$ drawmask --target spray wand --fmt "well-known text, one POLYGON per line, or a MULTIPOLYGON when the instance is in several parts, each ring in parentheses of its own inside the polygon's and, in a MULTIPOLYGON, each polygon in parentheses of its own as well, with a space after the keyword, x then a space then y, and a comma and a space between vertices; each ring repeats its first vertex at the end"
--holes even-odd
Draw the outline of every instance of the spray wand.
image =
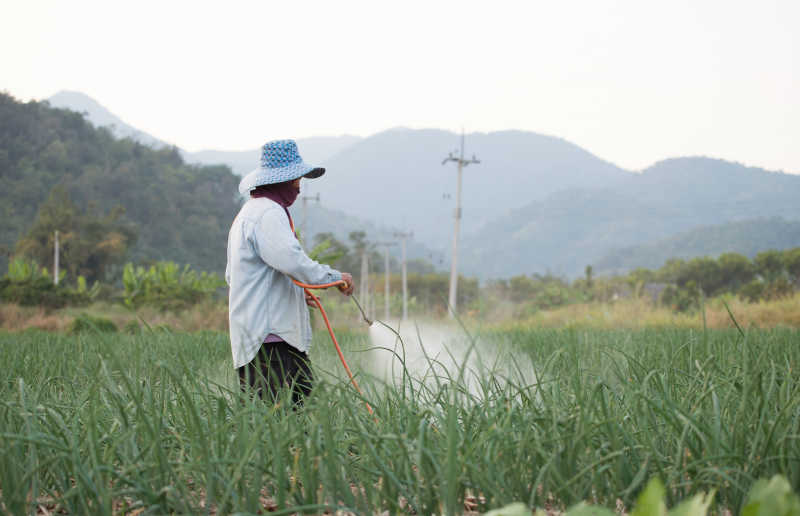
POLYGON ((350 294, 352 295, 350 296, 353 300, 361 313, 362 316, 367 325, 371 327, 373 325, 373 321, 370 320, 361 306, 354 294, 350 294))

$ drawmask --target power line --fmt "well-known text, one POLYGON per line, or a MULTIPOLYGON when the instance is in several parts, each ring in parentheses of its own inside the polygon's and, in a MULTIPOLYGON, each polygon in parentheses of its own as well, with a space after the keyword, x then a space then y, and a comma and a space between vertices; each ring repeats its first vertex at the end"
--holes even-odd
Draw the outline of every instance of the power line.
POLYGON ((454 161, 458 163, 457 180, 456 205, 454 216, 454 229, 452 246, 451 273, 449 289, 449 303, 450 309, 449 313, 451 318, 455 317, 457 304, 457 289, 458 271, 457 267, 458 259, 458 249, 461 213, 462 168, 472 164, 477 164, 481 162, 473 155, 471 159, 464 159, 464 133, 462 129, 460 153, 458 157, 454 156, 453 152, 449 153, 448 157, 443 160, 442 165, 450 161, 454 161))

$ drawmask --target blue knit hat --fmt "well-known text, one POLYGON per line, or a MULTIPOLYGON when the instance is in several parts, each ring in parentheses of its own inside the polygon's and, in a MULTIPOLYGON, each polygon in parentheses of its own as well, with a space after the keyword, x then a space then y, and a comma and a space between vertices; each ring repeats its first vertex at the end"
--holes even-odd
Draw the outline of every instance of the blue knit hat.
POLYGON ((311 166, 304 163, 298 152, 296 142, 292 140, 276 140, 265 143, 263 147, 259 167, 244 176, 239 185, 239 193, 245 196, 252 190, 258 186, 289 181, 302 177, 315 178, 322 176, 325 172, 324 168, 311 166))

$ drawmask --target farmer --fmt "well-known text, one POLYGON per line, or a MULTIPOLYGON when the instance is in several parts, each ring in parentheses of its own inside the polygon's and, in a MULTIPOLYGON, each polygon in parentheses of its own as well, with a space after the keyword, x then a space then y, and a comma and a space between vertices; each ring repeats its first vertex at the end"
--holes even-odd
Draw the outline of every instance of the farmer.
POLYGON ((229 286, 229 323, 233 365, 238 371, 241 388, 246 391, 252 388, 263 400, 269 388, 269 401, 276 402, 282 388, 291 387, 293 403, 298 406, 311 391, 313 378, 307 353, 311 343, 311 329, 307 305, 312 303, 303 290, 292 282, 292 278, 307 284, 321 284, 344 280, 347 284, 337 287, 347 297, 353 293, 353 279, 349 273, 342 273, 308 258, 294 234, 288 208, 299 195, 301 178, 319 178, 326 169, 305 165, 293 140, 268 141, 263 147, 259 167, 245 176, 239 184, 239 192, 248 198, 234 220, 228 236, 226 280, 229 286))

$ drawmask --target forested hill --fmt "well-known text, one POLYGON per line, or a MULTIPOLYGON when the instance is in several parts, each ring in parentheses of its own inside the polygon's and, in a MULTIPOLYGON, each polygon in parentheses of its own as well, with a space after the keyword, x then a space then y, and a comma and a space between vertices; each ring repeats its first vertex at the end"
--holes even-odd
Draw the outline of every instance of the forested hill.
MULTIPOLYGON (((481 230, 464 238, 463 273, 490 277, 507 277, 511 275, 549 272, 574 277, 581 274, 586 266, 595 264, 618 249, 653 244, 695 229, 751 219, 780 217, 788 221, 800 221, 800 175, 785 174, 716 159, 689 157, 662 161, 638 174, 631 174, 611 188, 563 190, 496 219, 481 230), (503 260, 491 260, 502 249, 503 260)), ((789 233, 781 237, 791 246, 789 233)), ((672 254, 665 254, 662 259, 670 258, 672 254)))
MULTIPOLYGON (((429 247, 449 253, 456 196, 456 166, 451 162, 443 165, 442 161, 450 151, 457 151, 459 135, 444 130, 395 128, 368 137, 346 148, 324 163, 330 172, 313 183, 311 188, 321 193, 326 205, 362 218, 414 231, 416 238, 429 247)), ((467 235, 495 217, 566 188, 611 188, 633 174, 600 159, 574 144, 559 138, 523 131, 500 131, 488 133, 471 133, 466 135, 466 156, 471 157, 473 152, 482 163, 465 168, 463 174, 463 210, 462 231, 467 235)))
POLYGON ((227 231, 238 209, 237 188, 239 179, 225 166, 202 166, 186 165, 175 148, 156 150, 128 139, 116 140, 107 129, 94 129, 79 113, 49 107, 47 103, 34 102, 22 103, 0 92, 0 206, 3 216, 0 220, 0 242, 3 268, 18 239, 29 230, 40 206, 57 184, 63 186, 78 209, 104 215, 118 205, 125 209, 123 219, 135 227, 138 237, 127 255, 131 261, 165 259, 191 264, 203 270, 222 272, 224 268, 227 231))
POLYGON ((624 273, 637 268, 658 269, 670 258, 686 259, 707 256, 715 257, 724 253, 733 252, 752 258, 758 253, 769 249, 782 250, 800 247, 800 221, 790 221, 777 217, 744 220, 713 226, 704 226, 649 244, 618 249, 593 263, 596 274, 611 274, 624 273))

